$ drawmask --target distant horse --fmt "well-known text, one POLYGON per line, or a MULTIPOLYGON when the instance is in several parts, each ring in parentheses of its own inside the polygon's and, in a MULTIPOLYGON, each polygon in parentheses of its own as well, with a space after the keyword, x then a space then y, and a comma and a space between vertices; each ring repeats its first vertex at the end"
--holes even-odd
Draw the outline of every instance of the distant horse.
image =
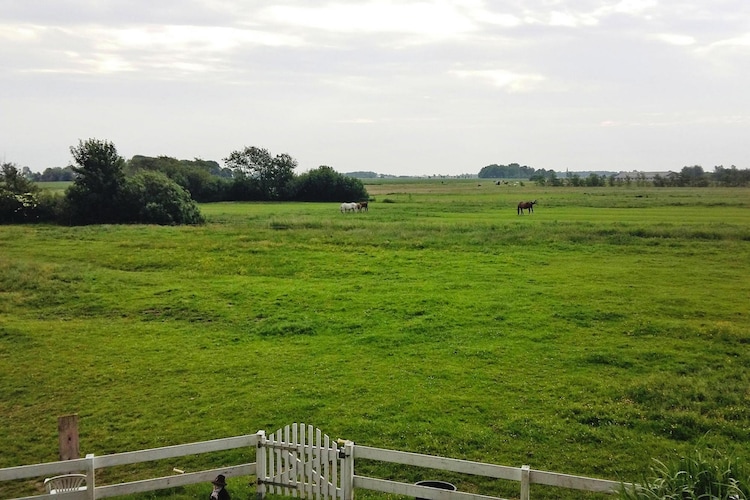
POLYGON ((358 202, 358 211, 368 211, 368 201, 358 202))
POLYGON ((357 211, 358 207, 358 203, 343 203, 340 205, 340 209, 341 213, 357 211))
POLYGON ((518 215, 522 215, 524 209, 527 209, 529 213, 533 213, 533 205, 537 203, 536 199, 535 201, 527 202, 519 202, 517 209, 517 211, 518 215))

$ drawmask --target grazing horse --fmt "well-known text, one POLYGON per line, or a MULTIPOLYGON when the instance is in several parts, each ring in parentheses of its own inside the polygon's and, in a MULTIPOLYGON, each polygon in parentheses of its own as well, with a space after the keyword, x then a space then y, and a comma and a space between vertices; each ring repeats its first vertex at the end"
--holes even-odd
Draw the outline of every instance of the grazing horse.
POLYGON ((533 205, 537 203, 536 199, 535 201, 527 202, 519 202, 517 209, 517 213, 522 216, 524 208, 525 209, 527 209, 529 213, 533 213, 533 205))
POLYGON ((357 210, 358 208, 358 204, 356 203, 343 203, 340 205, 340 209, 341 213, 349 212, 353 212, 357 210))
POLYGON ((368 211, 368 201, 358 202, 358 210, 361 211, 368 211))

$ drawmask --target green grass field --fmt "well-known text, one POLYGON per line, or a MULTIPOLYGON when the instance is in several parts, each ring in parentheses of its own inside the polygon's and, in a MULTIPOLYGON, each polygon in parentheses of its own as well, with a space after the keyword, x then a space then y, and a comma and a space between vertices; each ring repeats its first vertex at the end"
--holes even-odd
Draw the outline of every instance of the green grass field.
MULTIPOLYGON (((750 191, 741 189, 567 188, 508 187, 476 180, 372 181, 367 187, 373 199, 368 213, 340 214, 337 204, 222 203, 200 206, 209 223, 198 227, 119 226, 1 226, 0 234, 0 468, 57 459, 57 416, 79 414, 82 453, 104 454, 274 430, 293 421, 313 424, 332 436, 372 446, 611 479, 636 480, 655 458, 665 461, 696 448, 715 448, 745 461, 750 457, 750 242, 750 191), (516 215, 517 201, 538 199, 533 215, 516 215)), ((462 490, 513 497, 518 485, 498 485, 468 477, 448 477, 462 490)), ((426 472, 363 463, 364 472, 416 482, 426 472)), ((0 484, 0 498, 28 492, 29 484, 0 484)), ((532 488, 533 498, 561 498, 566 492, 532 488)), ((249 498, 253 491, 238 482, 230 485, 234 498, 249 498)), ((205 493, 198 488, 168 495, 188 499, 205 493)), ((206 468, 220 465, 199 457, 188 465, 206 468)), ((138 472, 113 472, 112 481, 138 472)), ((577 491, 564 498, 583 498, 577 491)))

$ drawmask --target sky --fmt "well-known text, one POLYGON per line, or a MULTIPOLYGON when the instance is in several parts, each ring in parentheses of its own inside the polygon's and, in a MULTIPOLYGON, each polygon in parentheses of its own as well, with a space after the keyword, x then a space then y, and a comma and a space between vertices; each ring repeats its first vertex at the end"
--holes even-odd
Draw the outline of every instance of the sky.
POLYGON ((266 148, 274 155, 285 153, 298 160, 298 174, 326 164, 339 172, 369 171, 390 175, 474 175, 485 165, 514 163, 555 171, 678 171, 685 166, 700 165, 710 173, 716 165, 750 168, 750 8, 749 0, 453 0, 289 1, 207 0, 0 0, 0 160, 37 171, 71 164, 70 147, 90 138, 111 141, 125 159, 138 155, 219 161, 246 146, 266 148))

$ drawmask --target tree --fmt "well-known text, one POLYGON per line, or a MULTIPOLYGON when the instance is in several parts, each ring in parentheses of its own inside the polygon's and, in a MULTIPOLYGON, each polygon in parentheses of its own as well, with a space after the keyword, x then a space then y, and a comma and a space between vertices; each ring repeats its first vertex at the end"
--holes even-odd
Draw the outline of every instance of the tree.
POLYGON ((592 172, 585 180, 585 185, 591 187, 597 187, 605 185, 605 178, 597 174, 592 172))
MULTIPOLYGON (((3 163, 0 169, 0 184, 12 192, 19 193, 35 192, 39 190, 36 185, 24 175, 22 171, 13 163, 3 163)), ((24 167, 26 170, 28 167, 24 167)))
POLYGON ((713 179, 717 184, 725 186, 734 186, 732 187, 747 186, 750 182, 750 169, 744 169, 740 170, 733 164, 729 169, 722 166, 715 166, 713 175, 713 179))
POLYGON ((369 196, 361 180, 356 178, 343 175, 336 172, 329 166, 322 166, 296 177, 293 183, 293 189, 292 199, 300 201, 313 201, 330 202, 357 201, 368 200, 369 196))
POLYGON ((52 181, 73 181, 75 178, 75 173, 72 166, 67 166, 63 168, 59 167, 47 168, 43 171, 38 180, 43 182, 52 181))
POLYGON ((702 167, 698 165, 690 167, 687 166, 683 167, 679 175, 679 183, 683 186, 696 186, 703 187, 708 185, 708 180, 702 167))
POLYGON ((297 166, 297 161, 287 154, 283 154, 272 157, 268 150, 255 147, 246 147, 241 151, 234 151, 224 160, 228 168, 233 170, 236 178, 247 178, 257 185, 263 199, 270 200, 284 200, 288 195, 291 182, 294 178, 294 170, 297 166))
POLYGON ((106 223, 120 222, 123 218, 120 204, 122 190, 125 179, 123 168, 125 163, 123 158, 119 156, 113 143, 95 139, 89 139, 84 142, 79 140, 79 144, 70 148, 76 166, 72 167, 76 175, 73 185, 68 188, 66 195, 69 205, 71 222, 77 224, 106 223))
POLYGON ((11 163, 3 163, 0 169, 0 223, 7 222, 25 222, 36 220, 37 216, 36 211, 39 203, 38 200, 39 188, 34 185, 34 183, 25 177, 15 164, 11 163))
POLYGON ((535 173, 535 169, 527 166, 522 166, 517 163, 511 163, 507 165, 500 165, 494 164, 483 167, 480 171, 478 175, 479 178, 531 178, 535 173))

